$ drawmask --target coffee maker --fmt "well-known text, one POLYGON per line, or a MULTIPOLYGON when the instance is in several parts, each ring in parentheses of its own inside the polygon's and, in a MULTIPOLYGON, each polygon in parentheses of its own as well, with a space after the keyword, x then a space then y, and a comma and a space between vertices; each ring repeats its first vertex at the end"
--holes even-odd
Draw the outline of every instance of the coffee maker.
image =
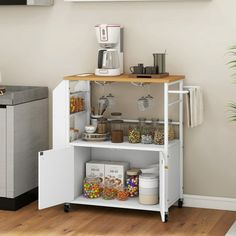
POLYGON ((99 44, 98 55, 97 67, 95 71, 95 75, 100 76, 117 76, 123 73, 123 27, 119 25, 113 24, 99 24, 101 25, 96 25, 95 28, 97 40, 99 44))

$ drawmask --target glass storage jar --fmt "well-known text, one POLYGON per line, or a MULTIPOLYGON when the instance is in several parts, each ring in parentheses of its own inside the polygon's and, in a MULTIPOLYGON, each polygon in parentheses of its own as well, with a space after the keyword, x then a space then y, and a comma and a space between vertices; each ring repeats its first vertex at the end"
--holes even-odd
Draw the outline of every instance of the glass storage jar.
MULTIPOLYGON (((158 129, 155 131, 154 138, 154 143, 159 145, 163 145, 164 143, 164 125, 162 125, 164 124, 160 125, 158 129)), ((175 138, 175 132, 172 124, 172 120, 170 119, 169 118, 168 127, 168 136, 169 140, 174 140, 175 138)))
POLYGON ((141 136, 140 127, 138 126, 130 126, 128 129, 128 139, 129 143, 140 143, 141 141, 141 136))
POLYGON ((150 122, 148 123, 147 124, 146 119, 142 118, 139 121, 140 125, 141 139, 141 143, 146 144, 151 144, 153 143, 153 139, 152 134, 151 126, 150 122))
POLYGON ((131 169, 127 171, 127 180, 126 182, 129 194, 130 197, 134 197, 138 196, 139 188, 139 178, 140 170, 138 169, 131 169))
POLYGON ((169 120, 169 127, 168 134, 169 140, 174 140, 175 138, 175 132, 172 122, 173 122, 170 118, 169 120))
POLYGON ((108 122, 106 118, 100 118, 99 120, 98 118, 97 129, 97 133, 102 134, 106 134, 107 132, 108 126, 108 122))
POLYGON ((152 118, 151 121, 152 121, 151 125, 152 123, 151 130, 152 131, 150 131, 152 135, 153 139, 154 142, 154 139, 155 131, 159 129, 159 118, 152 118))
POLYGON ((122 143, 124 141, 123 138, 124 135, 123 130, 123 120, 112 120, 111 123, 111 142, 114 143, 122 143))
POLYGON ((77 107, 78 105, 77 111, 80 112, 85 110, 85 105, 84 98, 82 96, 78 96, 77 99, 77 107))
POLYGON ((83 196, 90 199, 99 198, 101 195, 102 186, 101 183, 101 179, 99 178, 90 177, 86 177, 84 180, 83 187, 83 196))
POLYGON ((102 194, 103 199, 106 200, 111 200, 116 198, 117 192, 117 188, 116 190, 115 185, 109 182, 107 183, 105 183, 102 194))
POLYGON ((125 201, 128 200, 129 196, 129 194, 128 189, 124 187, 120 187, 119 189, 118 187, 117 194, 116 198, 121 201, 125 201))
POLYGON ((78 101, 76 96, 71 96, 70 99, 70 113, 73 113, 78 112, 78 108, 77 101, 78 101))

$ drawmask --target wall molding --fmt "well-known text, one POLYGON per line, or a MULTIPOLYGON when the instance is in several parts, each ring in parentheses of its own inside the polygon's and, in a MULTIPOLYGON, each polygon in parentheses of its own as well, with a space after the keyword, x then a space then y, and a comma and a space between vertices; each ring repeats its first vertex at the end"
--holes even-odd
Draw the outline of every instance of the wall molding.
POLYGON ((202 196, 196 195, 192 195, 184 194, 184 205, 182 206, 187 207, 203 208, 212 209, 225 210, 232 211, 236 211, 236 198, 230 198, 216 197, 202 196))

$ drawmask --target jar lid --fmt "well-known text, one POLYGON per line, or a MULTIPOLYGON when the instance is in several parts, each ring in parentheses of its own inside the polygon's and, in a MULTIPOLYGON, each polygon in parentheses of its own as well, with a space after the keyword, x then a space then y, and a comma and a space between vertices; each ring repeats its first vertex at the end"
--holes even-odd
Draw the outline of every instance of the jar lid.
POLYGON ((86 177, 84 181, 84 182, 93 183, 101 183, 102 181, 102 179, 98 177, 86 177))
POLYGON ((112 111, 111 116, 121 116, 123 114, 120 112, 113 112, 112 111))
POLYGON ((124 123, 124 121, 122 120, 117 120, 119 119, 115 120, 111 120, 111 123, 116 124, 120 123, 124 123))
POLYGON ((148 179, 146 180, 151 179, 156 179, 158 176, 156 174, 148 173, 142 173, 140 176, 141 179, 148 179))
POLYGON ((140 169, 134 168, 133 169, 127 170, 127 175, 132 175, 130 176, 135 175, 139 175, 140 171, 140 169))

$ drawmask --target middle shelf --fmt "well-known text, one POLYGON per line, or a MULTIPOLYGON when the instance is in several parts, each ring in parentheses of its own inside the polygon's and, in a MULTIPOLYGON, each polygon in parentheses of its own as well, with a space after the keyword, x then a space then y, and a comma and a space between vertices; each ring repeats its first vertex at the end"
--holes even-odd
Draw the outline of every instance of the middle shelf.
MULTIPOLYGON (((136 143, 138 144, 133 144, 126 141, 122 143, 112 143, 109 139, 109 141, 98 142, 94 141, 85 141, 80 139, 70 143, 72 146, 87 147, 101 148, 116 149, 131 150, 150 151, 155 151, 159 152, 160 151, 164 151, 164 145, 148 144, 136 143)), ((177 139, 170 141, 168 146, 169 147, 179 144, 179 140, 177 139)))

